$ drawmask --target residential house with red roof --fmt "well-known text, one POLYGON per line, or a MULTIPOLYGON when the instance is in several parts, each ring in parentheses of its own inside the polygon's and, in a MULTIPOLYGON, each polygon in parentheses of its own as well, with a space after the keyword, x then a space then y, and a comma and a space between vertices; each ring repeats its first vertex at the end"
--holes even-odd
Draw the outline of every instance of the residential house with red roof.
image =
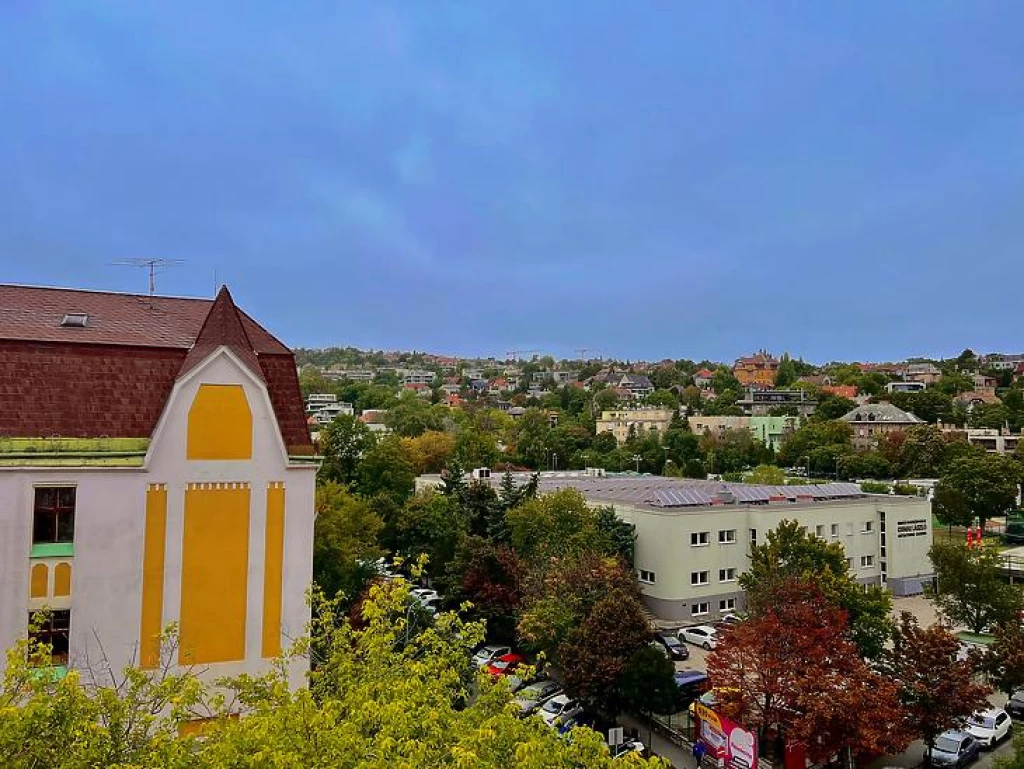
MULTIPOLYGON (((116 671, 132 663, 144 668, 198 666, 207 677, 265 672, 292 638, 301 635, 310 616, 304 594, 311 581, 316 462, 292 352, 235 304, 226 287, 212 300, 0 285, 0 500, 0 647, 7 649, 26 635, 32 613, 47 606, 52 612, 36 636, 52 645, 57 673, 105 660, 116 671), (160 633, 170 622, 178 625, 177 645, 161 645, 160 633)), ((303 682, 304 668, 299 660, 289 663, 292 683, 303 682)))

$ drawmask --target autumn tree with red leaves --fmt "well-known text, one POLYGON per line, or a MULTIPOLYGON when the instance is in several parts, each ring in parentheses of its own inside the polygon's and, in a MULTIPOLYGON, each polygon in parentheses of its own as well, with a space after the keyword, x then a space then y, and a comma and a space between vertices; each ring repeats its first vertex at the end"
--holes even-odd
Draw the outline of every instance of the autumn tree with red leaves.
POLYGON ((922 629, 913 615, 903 611, 887 665, 892 678, 899 687, 901 700, 906 712, 906 728, 920 735, 926 746, 926 762, 930 763, 932 750, 936 737, 947 729, 962 727, 971 714, 988 706, 989 687, 975 681, 975 661, 958 659, 959 641, 950 631, 937 623, 922 629))
POLYGON ((516 614, 519 608, 524 567, 514 551, 509 546, 499 545, 482 537, 467 535, 460 540, 453 560, 446 570, 444 585, 453 603, 471 602, 473 606, 468 616, 486 621, 491 640, 511 642, 515 639, 516 614))
POLYGON ((764 603, 757 613, 729 631, 708 658, 708 674, 720 697, 722 712, 757 732, 762 745, 772 731, 805 745, 810 760, 823 763, 839 753, 851 760, 853 752, 899 752, 912 740, 906 729, 896 686, 868 668, 850 639, 846 613, 832 605, 814 583, 791 578, 777 584, 772 604, 764 603))

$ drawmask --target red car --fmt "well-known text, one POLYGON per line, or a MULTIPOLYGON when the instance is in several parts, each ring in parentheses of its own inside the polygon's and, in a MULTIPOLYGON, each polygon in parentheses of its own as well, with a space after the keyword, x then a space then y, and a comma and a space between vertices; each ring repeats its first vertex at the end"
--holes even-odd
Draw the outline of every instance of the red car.
POLYGON ((529 662, 522 655, 511 653, 502 656, 489 664, 486 669, 489 674, 495 679, 497 679, 512 672, 520 665, 529 662))

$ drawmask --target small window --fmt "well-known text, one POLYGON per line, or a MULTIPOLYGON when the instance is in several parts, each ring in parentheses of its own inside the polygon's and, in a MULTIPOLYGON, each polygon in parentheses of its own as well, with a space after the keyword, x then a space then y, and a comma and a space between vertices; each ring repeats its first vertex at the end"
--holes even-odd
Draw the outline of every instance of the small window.
POLYGON ((757 529, 750 529, 750 545, 757 545, 757 529))
POLYGON ((88 320, 88 315, 83 313, 68 313, 63 316, 61 323, 61 327, 86 327, 88 320))
POLYGON ((861 530, 862 533, 873 533, 873 523, 875 522, 869 520, 864 522, 863 523, 861 530))
POLYGON ((33 544, 62 543, 73 543, 76 499, 76 487, 35 487, 33 533, 33 544))
POLYGON ((720 544, 734 544, 736 541, 736 530, 719 530, 718 535, 718 540, 720 544))
POLYGON ((691 572, 691 585, 695 586, 702 585, 707 585, 709 582, 709 571, 703 571, 691 572))
POLYGON ((874 555, 864 555, 860 557, 860 564, 861 568, 870 568, 874 566, 874 555))
POLYGON ((730 598, 728 599, 723 599, 719 601, 719 611, 722 612, 727 611, 731 611, 735 609, 735 598, 730 598))
POLYGON ((706 602, 691 604, 691 615, 694 616, 707 615, 710 611, 710 603, 706 602))
POLYGON ((706 532, 695 532, 691 533, 691 546, 707 546, 710 542, 710 533, 705 531, 706 532))
POLYGON ((654 572, 643 570, 639 570, 639 581, 643 583, 650 584, 654 584, 656 580, 656 576, 654 572))
POLYGON ((30 641, 49 646, 51 651, 51 665, 66 665, 68 661, 69 645, 70 610, 60 610, 49 612, 49 616, 44 619, 42 614, 36 613, 29 613, 29 624, 39 626, 28 634, 30 641))
POLYGON ((824 538, 824 525, 817 525, 815 528, 815 535, 819 538, 824 538))
POLYGON ((833 523, 830 528, 830 533, 832 537, 839 537, 839 524, 833 523))
POLYGON ((734 568, 719 569, 719 582, 731 582, 736 581, 736 569, 734 568))

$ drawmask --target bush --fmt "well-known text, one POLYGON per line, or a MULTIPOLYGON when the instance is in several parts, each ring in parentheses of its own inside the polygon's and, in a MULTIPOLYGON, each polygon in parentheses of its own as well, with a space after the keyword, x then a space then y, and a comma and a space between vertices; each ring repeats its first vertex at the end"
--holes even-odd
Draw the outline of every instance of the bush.
POLYGON ((873 494, 888 494, 890 489, 889 484, 875 481, 865 481, 860 483, 860 488, 864 493, 873 494))

